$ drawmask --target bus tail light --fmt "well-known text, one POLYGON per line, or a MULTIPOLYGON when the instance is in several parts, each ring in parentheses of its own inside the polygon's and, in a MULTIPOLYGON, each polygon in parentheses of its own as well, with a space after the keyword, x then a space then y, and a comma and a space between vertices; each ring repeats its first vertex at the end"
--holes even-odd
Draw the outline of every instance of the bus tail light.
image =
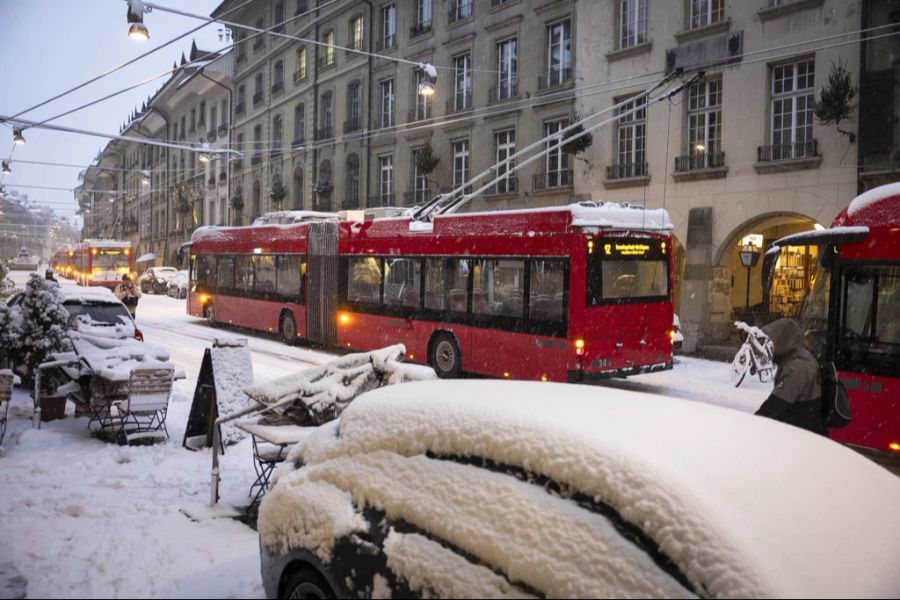
POLYGON ((134 338, 139 341, 143 343, 144 339, 142 332, 139 329, 135 328, 135 331, 134 338))
POLYGON ((575 339, 576 356, 584 356, 585 352, 585 343, 583 339, 575 339))
POLYGON ((896 452, 900 452, 900 441, 891 441, 888 446, 891 451, 896 452))

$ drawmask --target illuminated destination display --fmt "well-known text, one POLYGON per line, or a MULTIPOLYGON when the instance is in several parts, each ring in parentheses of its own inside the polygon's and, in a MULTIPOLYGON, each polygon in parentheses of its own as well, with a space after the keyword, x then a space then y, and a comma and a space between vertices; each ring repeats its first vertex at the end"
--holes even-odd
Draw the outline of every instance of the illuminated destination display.
POLYGON ((637 240, 631 239, 619 242, 608 239, 601 240, 589 240, 588 245, 588 253, 592 255, 594 247, 600 248, 602 259, 659 259, 664 257, 666 253, 666 241, 649 239, 643 240, 637 240))

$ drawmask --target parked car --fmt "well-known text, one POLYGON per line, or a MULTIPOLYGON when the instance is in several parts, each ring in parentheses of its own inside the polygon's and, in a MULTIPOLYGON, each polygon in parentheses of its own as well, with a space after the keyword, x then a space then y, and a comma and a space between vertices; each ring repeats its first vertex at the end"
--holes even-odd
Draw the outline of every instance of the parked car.
POLYGON ((79 324, 79 317, 88 317, 94 327, 107 327, 111 329, 117 327, 122 335, 143 341, 143 334, 137 327, 126 306, 108 288, 63 288, 64 299, 63 306, 69 313, 68 329, 77 329, 79 324))
POLYGON ((672 336, 673 344, 673 351, 681 353, 682 348, 684 339, 681 330, 680 320, 678 315, 674 313, 673 318, 672 336))
POLYGON ((178 272, 174 267, 151 267, 138 277, 138 283, 142 293, 150 293, 159 294, 166 293, 169 279, 178 272))
POLYGON ((187 297, 188 279, 188 270, 181 270, 169 279, 167 286, 167 295, 174 298, 183 299, 187 297))
POLYGON ((390 386, 359 396, 336 421, 322 426, 290 452, 260 506, 258 523, 263 581, 268 597, 695 597, 863 597, 900 595, 900 510, 900 479, 857 453, 823 437, 771 420, 724 408, 623 390, 536 382, 452 380, 390 386))

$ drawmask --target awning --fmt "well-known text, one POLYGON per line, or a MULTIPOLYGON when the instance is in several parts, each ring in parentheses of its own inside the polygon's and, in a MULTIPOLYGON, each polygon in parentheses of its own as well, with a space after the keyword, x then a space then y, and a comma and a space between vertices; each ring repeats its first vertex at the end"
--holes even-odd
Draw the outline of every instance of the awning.
POLYGON ((147 253, 136 259, 135 263, 140 263, 155 260, 157 257, 155 253, 147 253))

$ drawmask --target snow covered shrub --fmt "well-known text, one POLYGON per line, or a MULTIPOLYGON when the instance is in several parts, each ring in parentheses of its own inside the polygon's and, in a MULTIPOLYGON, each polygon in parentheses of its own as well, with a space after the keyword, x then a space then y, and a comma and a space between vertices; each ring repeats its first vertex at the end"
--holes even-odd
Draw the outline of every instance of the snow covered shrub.
POLYGON ((7 278, 8 272, 7 266, 0 261, 0 302, 5 303, 6 299, 11 295, 14 290, 14 285, 12 281, 7 278))
POLYGON ((32 273, 27 284, 21 306, 22 324, 21 328, 20 347, 15 358, 16 368, 23 377, 23 384, 28 385, 33 384, 36 367, 49 359, 51 353, 69 350, 70 343, 66 333, 66 329, 69 312, 62 306, 63 298, 58 285, 52 285, 44 278, 32 273))
POLYGON ((21 327, 21 312, 18 306, 11 309, 4 303, 0 301, 0 369, 4 369, 14 357, 20 348, 22 328, 21 327))

